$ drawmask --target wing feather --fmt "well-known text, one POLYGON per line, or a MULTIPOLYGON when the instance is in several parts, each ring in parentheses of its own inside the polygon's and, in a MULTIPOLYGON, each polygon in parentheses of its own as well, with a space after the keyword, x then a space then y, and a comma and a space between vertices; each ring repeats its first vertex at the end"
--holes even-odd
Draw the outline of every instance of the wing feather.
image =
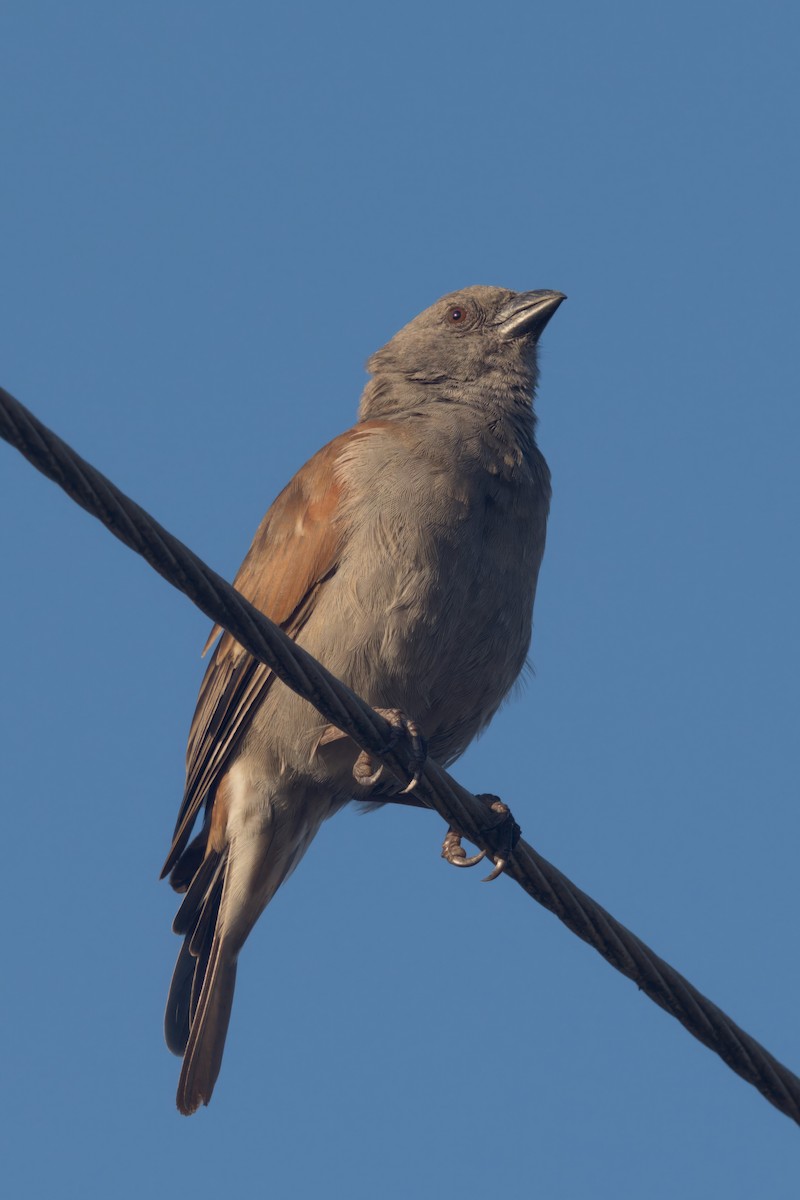
MULTIPOLYGON (((312 600, 336 571, 344 542, 345 522, 342 513, 344 486, 336 470, 340 458, 356 439, 383 422, 364 422, 333 440, 306 463, 276 499, 263 520, 234 581, 235 588, 290 635, 297 638, 313 607, 312 600)), ((172 845, 161 875, 169 874, 185 849, 198 814, 205 803, 208 820, 217 784, 275 677, 267 667, 252 658, 228 632, 223 632, 203 678, 188 741, 186 786, 178 816, 172 845)), ((219 635, 218 627, 213 630, 207 646, 219 635)))

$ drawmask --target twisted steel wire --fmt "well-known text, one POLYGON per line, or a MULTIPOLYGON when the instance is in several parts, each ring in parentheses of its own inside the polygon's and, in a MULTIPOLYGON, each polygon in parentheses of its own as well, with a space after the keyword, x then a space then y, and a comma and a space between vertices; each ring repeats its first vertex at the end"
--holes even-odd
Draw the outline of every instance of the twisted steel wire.
MULTIPOLYGON (((0 388, 0 435, 130 548, 142 556, 162 577, 192 600, 213 622, 228 630, 253 656, 268 665, 280 679, 313 704, 323 716, 405 783, 414 767, 408 750, 392 744, 390 724, 286 635, 179 541, 45 426, 4 389, 0 388)), ((800 1125, 800 1079, 652 950, 520 838, 507 855, 505 873, 689 1031, 784 1114, 800 1125)), ((472 842, 494 855, 498 855, 497 823, 487 818, 487 802, 471 794, 430 759, 423 769, 415 794, 472 842)))

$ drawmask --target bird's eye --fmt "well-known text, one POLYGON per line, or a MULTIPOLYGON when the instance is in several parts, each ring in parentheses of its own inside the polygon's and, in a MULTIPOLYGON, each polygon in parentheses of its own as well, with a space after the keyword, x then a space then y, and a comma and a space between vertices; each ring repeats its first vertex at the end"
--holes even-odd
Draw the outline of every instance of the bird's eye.
POLYGON ((466 312, 465 309, 459 306, 453 306, 449 309, 448 318, 451 323, 455 324, 463 322, 466 316, 466 312))

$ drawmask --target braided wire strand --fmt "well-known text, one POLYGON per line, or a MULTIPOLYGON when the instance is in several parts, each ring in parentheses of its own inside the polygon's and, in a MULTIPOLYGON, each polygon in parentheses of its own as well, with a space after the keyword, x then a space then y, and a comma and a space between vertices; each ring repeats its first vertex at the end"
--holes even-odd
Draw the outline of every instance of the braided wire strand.
MULTIPOLYGON (((0 387, 0 434, 38 469, 201 609, 212 621, 229 631, 253 656, 268 665, 281 680, 314 705, 327 721, 347 733, 360 748, 379 759, 396 778, 406 781, 411 765, 407 750, 391 746, 390 725, 238 593, 234 588, 31 414, 12 396, 0 387)), ((785 1115, 800 1125, 800 1079, 637 937, 520 838, 507 860, 506 874, 690 1032, 785 1115)), ((427 761, 416 789, 416 795, 473 843, 493 854, 497 849, 486 828, 486 806, 435 763, 427 761)))

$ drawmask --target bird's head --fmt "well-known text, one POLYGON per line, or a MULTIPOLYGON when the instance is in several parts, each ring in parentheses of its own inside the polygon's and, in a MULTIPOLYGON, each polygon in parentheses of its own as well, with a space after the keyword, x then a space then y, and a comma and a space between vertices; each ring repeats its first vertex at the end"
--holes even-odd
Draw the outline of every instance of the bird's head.
POLYGON ((493 395, 522 394, 531 402, 537 378, 537 346, 540 335, 565 297, 561 292, 545 290, 517 292, 491 286, 473 286, 448 294, 418 315, 368 360, 367 369, 373 377, 365 390, 360 413, 362 418, 398 415, 432 401, 475 403, 493 395))

